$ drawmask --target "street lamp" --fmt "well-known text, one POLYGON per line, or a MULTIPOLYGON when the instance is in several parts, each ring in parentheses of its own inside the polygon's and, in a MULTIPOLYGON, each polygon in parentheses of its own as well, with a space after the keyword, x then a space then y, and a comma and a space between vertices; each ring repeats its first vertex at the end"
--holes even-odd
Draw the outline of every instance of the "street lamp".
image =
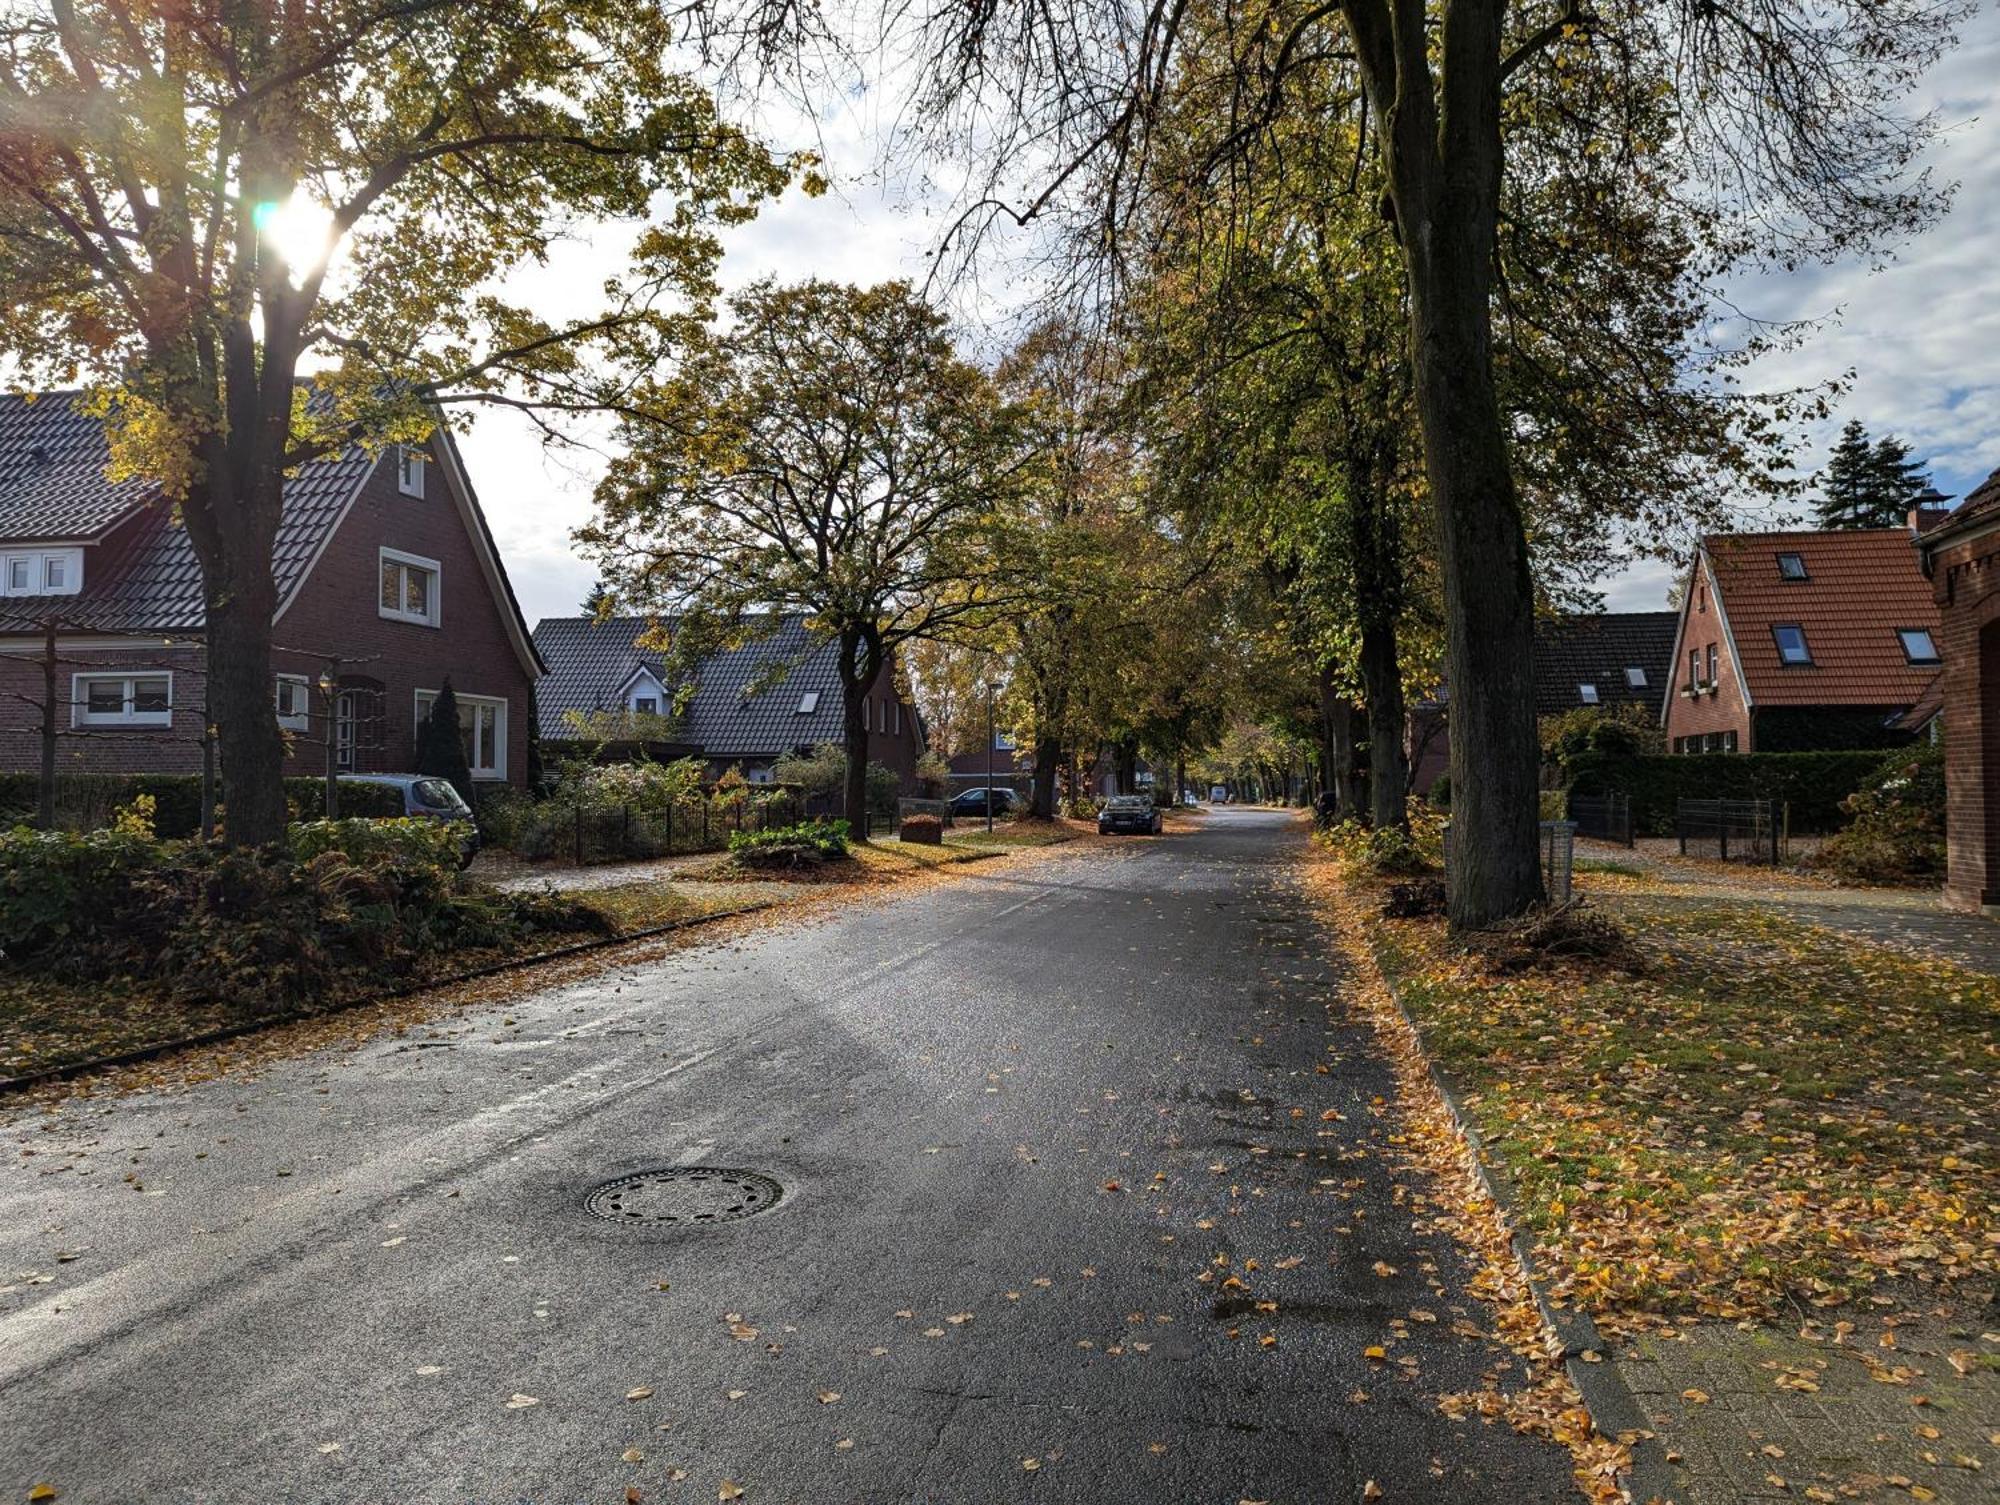
POLYGON ((336 715, 336 696, 338 689, 337 665, 330 661, 319 673, 316 683, 322 697, 325 756, 325 817, 330 820, 338 817, 338 777, 336 715))
POLYGON ((995 756, 997 739, 995 719, 995 701, 999 687, 997 682, 990 680, 985 683, 988 699, 989 721, 988 752, 988 781, 985 800, 987 833, 991 835, 994 828, 994 798, 995 756))

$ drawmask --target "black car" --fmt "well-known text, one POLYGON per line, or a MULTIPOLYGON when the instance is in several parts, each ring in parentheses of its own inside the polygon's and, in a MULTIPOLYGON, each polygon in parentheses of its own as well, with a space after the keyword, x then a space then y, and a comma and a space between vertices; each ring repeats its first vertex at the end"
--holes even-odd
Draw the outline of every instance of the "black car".
POLYGON ((1159 834, 1163 828, 1162 814, 1147 795, 1119 795, 1108 798, 1098 814, 1098 830, 1100 835, 1118 833, 1159 834))
POLYGON ((991 796, 991 813, 996 816, 1009 815, 1015 811, 1018 801, 1014 791, 1000 787, 967 789, 950 800, 950 809, 954 817, 985 817, 988 813, 988 801, 991 796))

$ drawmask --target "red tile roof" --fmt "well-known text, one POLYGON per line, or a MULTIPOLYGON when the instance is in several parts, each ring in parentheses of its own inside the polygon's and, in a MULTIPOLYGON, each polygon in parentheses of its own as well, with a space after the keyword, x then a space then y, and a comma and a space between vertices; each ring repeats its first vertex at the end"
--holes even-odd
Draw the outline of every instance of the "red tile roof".
POLYGON ((1897 629, 1923 628, 1937 635, 1939 620, 1929 581, 1922 575, 1909 529, 1898 529, 1710 535, 1703 546, 1753 702, 1759 706, 1910 706, 1919 700, 1937 673, 1937 664, 1910 664, 1897 629), (1812 664, 1791 667, 1782 663, 1772 628, 1789 623, 1803 629, 1812 664), (1783 552, 1801 555, 1807 578, 1790 581, 1781 575, 1777 556, 1783 552))

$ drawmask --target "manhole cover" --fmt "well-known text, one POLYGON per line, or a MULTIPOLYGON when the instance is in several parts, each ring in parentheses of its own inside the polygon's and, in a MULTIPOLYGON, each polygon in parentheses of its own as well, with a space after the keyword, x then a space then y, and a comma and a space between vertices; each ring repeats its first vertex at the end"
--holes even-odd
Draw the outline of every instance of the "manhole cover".
POLYGON ((620 1178, 600 1185, 588 1193, 583 1204, 591 1214, 616 1223, 706 1225, 745 1219, 772 1209, 784 1194, 777 1180, 755 1171, 701 1166, 663 1168, 620 1178))

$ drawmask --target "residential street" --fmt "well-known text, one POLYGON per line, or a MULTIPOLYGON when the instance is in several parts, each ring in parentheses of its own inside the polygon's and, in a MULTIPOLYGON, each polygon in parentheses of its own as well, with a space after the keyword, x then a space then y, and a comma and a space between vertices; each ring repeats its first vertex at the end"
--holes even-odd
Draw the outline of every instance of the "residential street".
MULTIPOLYGON (((1352 1502, 1375 1480, 1385 1501, 1545 1502, 1573 1494, 1567 1453, 1501 1426, 1448 1420, 1435 1400, 1514 1360, 1488 1339, 1463 1256, 1425 1219, 1422 1178, 1396 1163, 1394 1083, 1364 1028, 1325 1015, 1338 965, 1293 882, 1304 826, 1277 812, 1216 809, 1194 833, 1009 857, 825 920, 795 921, 374 1043, 175 1094, 75 1100, 53 1114, 7 1110, 8 1172, 0 1182, 0 1490, 16 1500, 46 1480, 64 1502, 369 1502, 381 1505, 599 1501, 892 1502, 1352 1502), (676 1165, 751 1169, 783 1187, 769 1213, 701 1228, 590 1214, 584 1196, 606 1179, 676 1165)), ((651 1213, 666 1193, 640 1191, 622 1205, 651 1213)))

